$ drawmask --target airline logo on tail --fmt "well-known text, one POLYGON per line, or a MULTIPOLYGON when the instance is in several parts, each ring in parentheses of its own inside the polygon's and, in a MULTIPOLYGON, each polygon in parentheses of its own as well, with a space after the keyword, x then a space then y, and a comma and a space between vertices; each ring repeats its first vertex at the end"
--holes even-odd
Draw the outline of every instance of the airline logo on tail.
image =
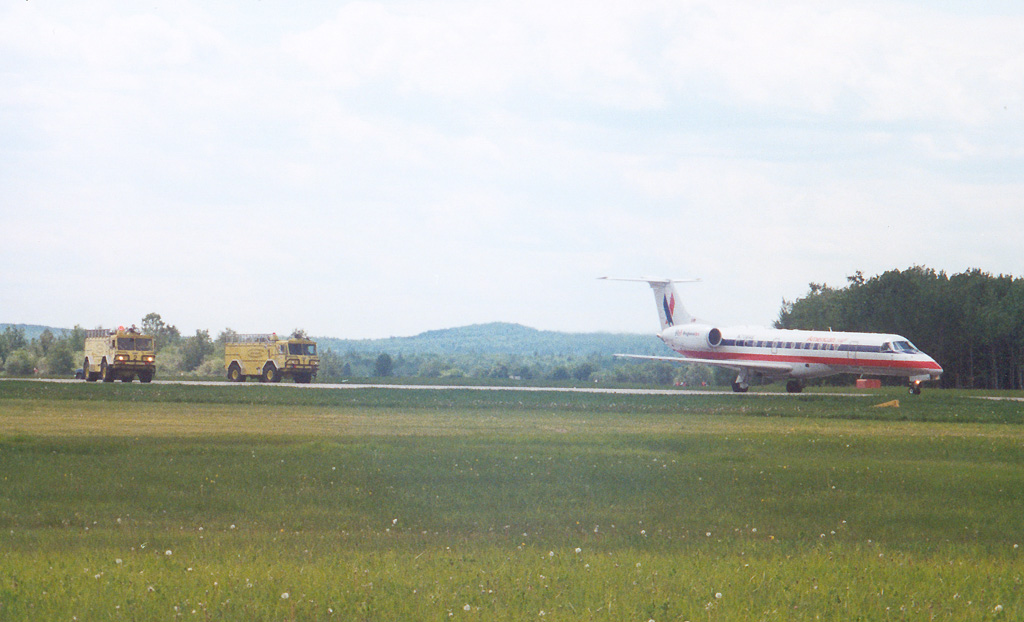
POLYGON ((666 318, 667 326, 674 326, 674 316, 675 300, 673 295, 666 293, 662 302, 666 318))

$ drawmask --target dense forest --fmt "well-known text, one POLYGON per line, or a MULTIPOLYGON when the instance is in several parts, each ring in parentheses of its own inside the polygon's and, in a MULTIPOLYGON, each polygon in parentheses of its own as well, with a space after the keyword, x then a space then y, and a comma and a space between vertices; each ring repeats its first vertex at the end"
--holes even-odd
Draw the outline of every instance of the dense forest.
POLYGON ((980 270, 971 270, 951 276, 925 267, 916 266, 903 270, 894 270, 869 278, 858 272, 848 277, 846 286, 838 289, 811 282, 809 294, 793 302, 784 301, 776 327, 800 329, 896 333, 908 338, 942 365, 945 371, 940 386, 957 388, 1024 389, 1024 280, 1005 275, 993 276, 980 270))

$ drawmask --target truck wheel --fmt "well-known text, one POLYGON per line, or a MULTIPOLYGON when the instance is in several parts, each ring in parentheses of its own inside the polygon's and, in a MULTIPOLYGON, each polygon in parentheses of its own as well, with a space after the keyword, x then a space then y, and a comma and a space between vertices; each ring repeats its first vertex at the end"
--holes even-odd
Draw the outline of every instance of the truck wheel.
POLYGON ((230 381, 235 382, 244 382, 245 378, 241 371, 240 367, 236 364, 233 363, 228 370, 227 376, 230 381))
POLYGON ((153 371, 143 371, 138 373, 139 381, 142 383, 150 383, 152 380, 154 375, 153 371))
POLYGON ((280 375, 277 369, 272 365, 267 364, 264 368, 261 378, 261 382, 275 383, 280 380, 280 375))
POLYGON ((90 370, 89 362, 89 358, 85 358, 83 365, 83 377, 86 381, 90 382, 94 382, 97 380, 97 376, 93 375, 90 370))
POLYGON ((311 379, 311 373, 294 373, 294 382, 303 384, 310 383, 311 379))
POLYGON ((134 374, 127 374, 129 375, 124 375, 120 377, 120 380, 124 383, 131 383, 134 379, 134 374))
POLYGON ((112 367, 108 366, 107 362, 104 360, 101 364, 101 369, 100 374, 104 382, 112 382, 115 380, 115 376, 114 371, 112 367))

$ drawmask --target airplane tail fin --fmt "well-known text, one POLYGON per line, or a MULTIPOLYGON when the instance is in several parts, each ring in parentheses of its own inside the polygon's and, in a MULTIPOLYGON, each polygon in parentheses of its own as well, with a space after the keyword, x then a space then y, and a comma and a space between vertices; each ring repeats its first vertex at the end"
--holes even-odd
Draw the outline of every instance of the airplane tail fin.
POLYGON ((675 280, 671 279, 645 278, 623 278, 601 277, 602 280, 610 280, 640 282, 647 282, 653 290, 658 311, 662 331, 669 327, 682 324, 694 323, 695 319, 686 311, 679 298, 674 283, 683 282, 696 282, 700 279, 675 280))

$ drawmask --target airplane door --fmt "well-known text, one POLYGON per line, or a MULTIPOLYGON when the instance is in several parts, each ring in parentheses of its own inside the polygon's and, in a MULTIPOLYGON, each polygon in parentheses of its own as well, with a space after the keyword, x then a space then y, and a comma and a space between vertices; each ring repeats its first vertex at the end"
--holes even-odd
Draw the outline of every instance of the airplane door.
POLYGON ((857 360, 858 348, 858 342, 854 341, 848 345, 848 359, 854 362, 857 360))

